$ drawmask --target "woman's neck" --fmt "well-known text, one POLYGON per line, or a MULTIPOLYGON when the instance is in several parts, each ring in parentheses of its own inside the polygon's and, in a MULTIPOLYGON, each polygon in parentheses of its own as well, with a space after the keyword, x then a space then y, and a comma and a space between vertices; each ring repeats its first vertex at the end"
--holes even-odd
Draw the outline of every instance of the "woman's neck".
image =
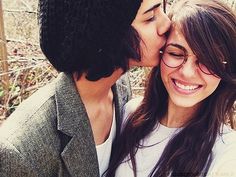
POLYGON ((167 113, 163 118, 160 123, 168 127, 173 128, 178 128, 182 127, 192 118, 199 106, 200 105, 196 105, 192 107, 180 107, 176 105, 169 99, 168 104, 168 108, 167 113))

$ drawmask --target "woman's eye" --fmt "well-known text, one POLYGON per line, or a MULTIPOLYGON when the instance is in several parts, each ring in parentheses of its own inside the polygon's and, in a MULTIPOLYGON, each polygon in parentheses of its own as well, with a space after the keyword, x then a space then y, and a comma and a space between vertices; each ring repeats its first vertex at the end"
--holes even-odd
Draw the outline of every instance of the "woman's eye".
POLYGON ((168 54, 174 57, 179 57, 177 58, 184 57, 184 54, 175 52, 168 52, 168 54))

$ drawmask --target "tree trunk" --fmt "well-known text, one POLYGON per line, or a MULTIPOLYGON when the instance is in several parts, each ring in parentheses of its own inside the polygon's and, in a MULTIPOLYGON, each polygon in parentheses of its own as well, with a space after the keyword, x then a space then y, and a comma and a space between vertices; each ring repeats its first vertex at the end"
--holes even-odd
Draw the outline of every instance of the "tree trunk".
POLYGON ((4 30, 3 10, 2 5, 2 0, 0 0, 0 67, 2 68, 0 72, 1 75, 2 73, 2 76, 0 76, 1 82, 4 92, 4 97, 3 95, 4 103, 8 100, 7 99, 9 91, 9 75, 7 74, 8 72, 7 52, 6 46, 6 42, 4 30))

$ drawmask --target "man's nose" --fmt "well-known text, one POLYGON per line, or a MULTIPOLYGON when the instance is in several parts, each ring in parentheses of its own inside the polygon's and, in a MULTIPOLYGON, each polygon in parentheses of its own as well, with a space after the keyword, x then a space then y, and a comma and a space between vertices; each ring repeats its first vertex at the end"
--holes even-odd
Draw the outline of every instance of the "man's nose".
POLYGON ((162 16, 159 18, 162 18, 158 21, 157 28, 157 32, 159 36, 160 34, 160 36, 165 34, 169 29, 171 25, 171 22, 168 16, 163 12, 162 11, 162 16))

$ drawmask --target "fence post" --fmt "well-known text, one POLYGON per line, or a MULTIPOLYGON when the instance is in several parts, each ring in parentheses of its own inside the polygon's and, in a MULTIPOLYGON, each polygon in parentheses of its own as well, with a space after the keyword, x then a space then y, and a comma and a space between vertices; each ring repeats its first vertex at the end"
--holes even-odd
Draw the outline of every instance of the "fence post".
POLYGON ((9 79, 9 75, 7 74, 3 74, 3 73, 8 73, 8 66, 7 57, 6 40, 4 30, 4 22, 3 15, 2 0, 0 0, 0 63, 2 70, 0 73, 1 74, 2 74, 4 75, 0 76, 1 81, 0 82, 1 84, 2 82, 3 92, 4 90, 4 94, 3 99, 5 104, 6 102, 8 97, 9 91, 9 83, 10 83, 9 79))

